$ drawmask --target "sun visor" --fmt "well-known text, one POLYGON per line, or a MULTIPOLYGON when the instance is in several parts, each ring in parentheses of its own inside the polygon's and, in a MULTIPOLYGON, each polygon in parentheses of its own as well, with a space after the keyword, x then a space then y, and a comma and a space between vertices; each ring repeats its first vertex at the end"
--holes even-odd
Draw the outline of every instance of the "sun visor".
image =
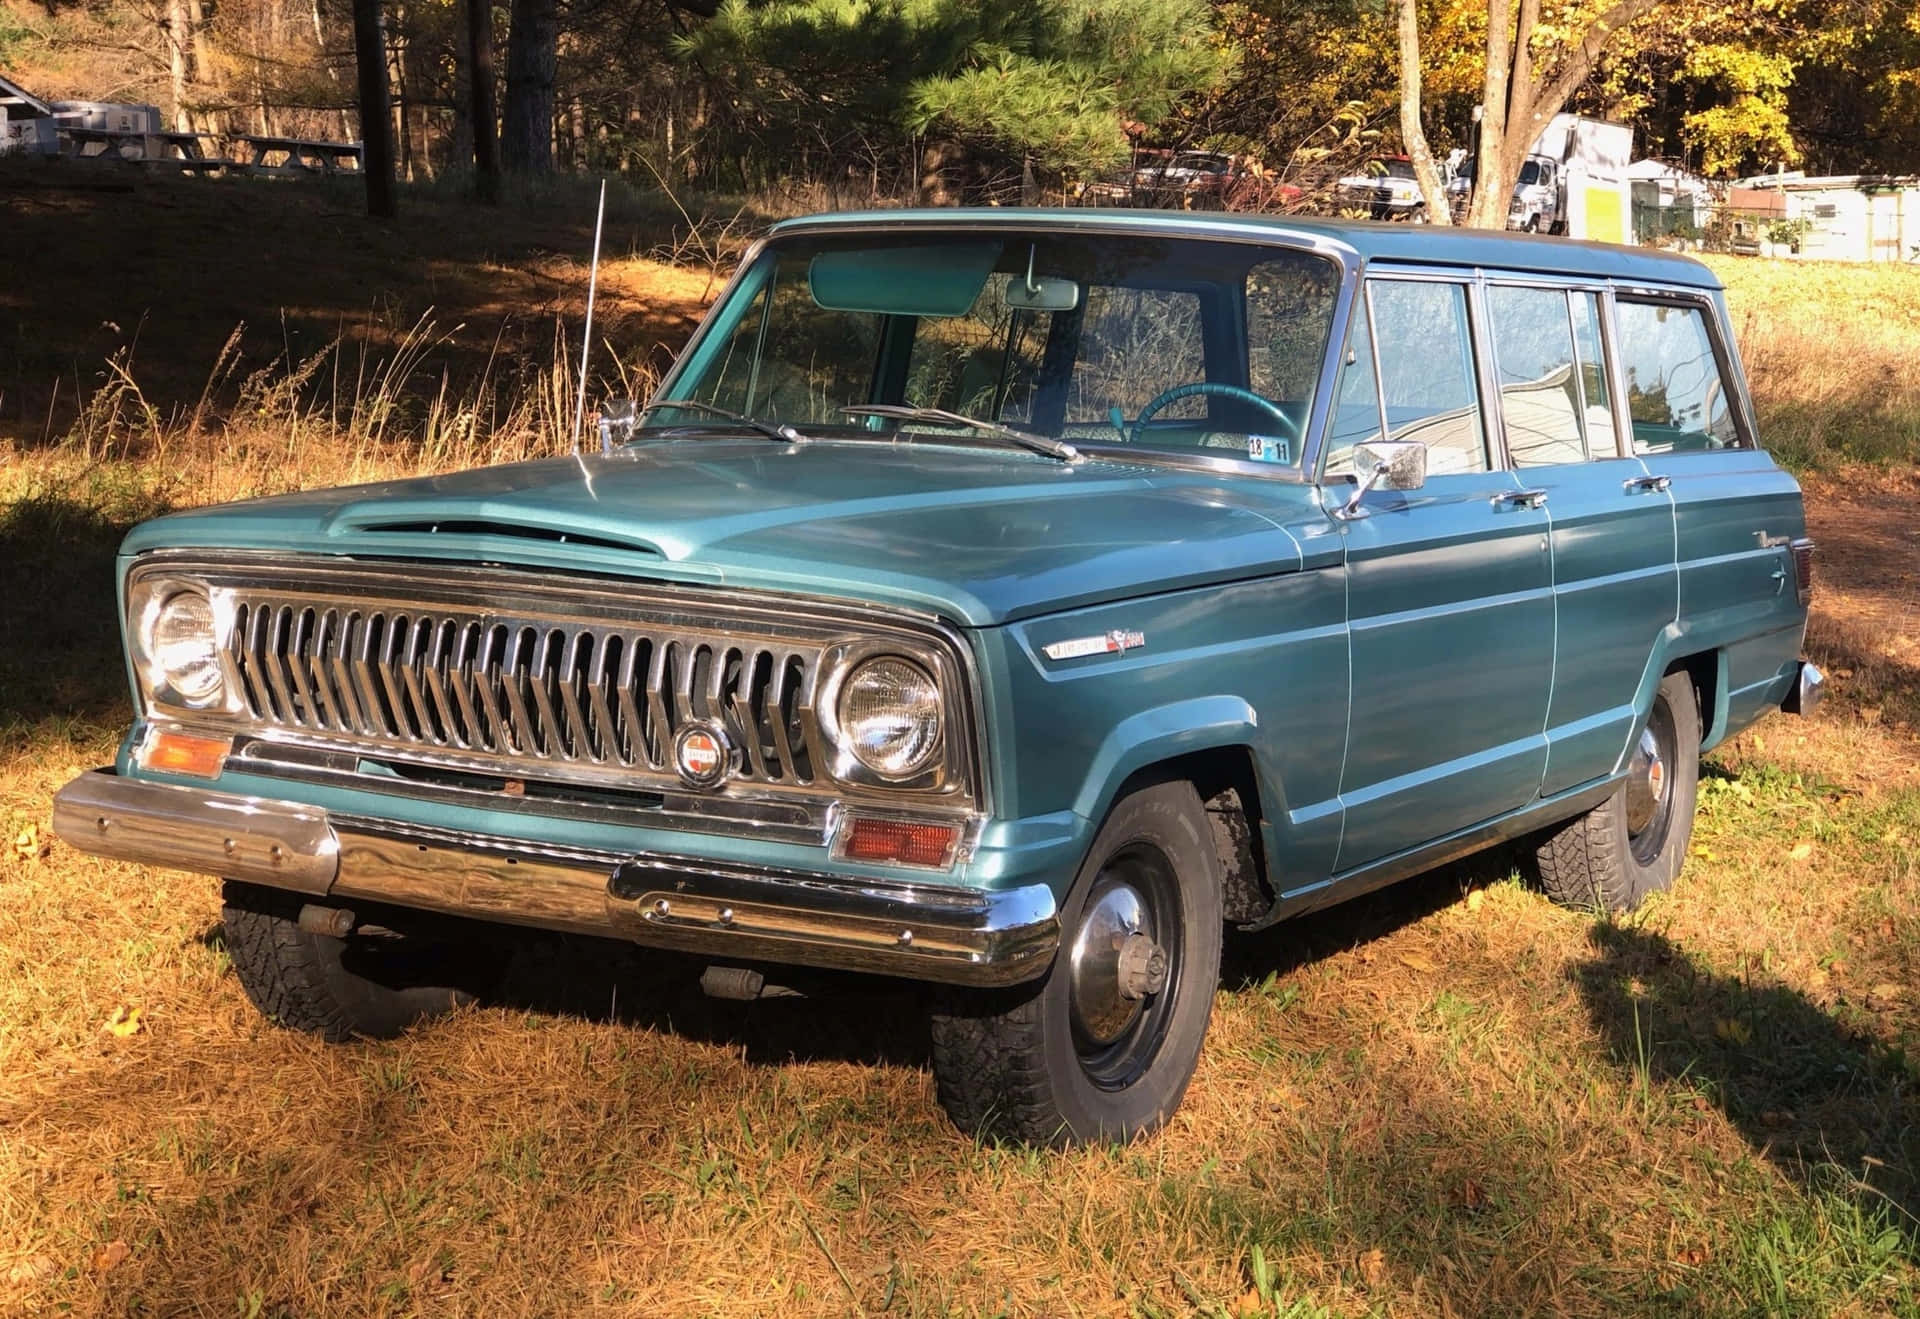
POLYGON ((816 304, 828 310, 925 317, 957 317, 970 311, 1001 255, 1003 243, 988 241, 824 252, 813 257, 809 270, 810 291, 816 304))

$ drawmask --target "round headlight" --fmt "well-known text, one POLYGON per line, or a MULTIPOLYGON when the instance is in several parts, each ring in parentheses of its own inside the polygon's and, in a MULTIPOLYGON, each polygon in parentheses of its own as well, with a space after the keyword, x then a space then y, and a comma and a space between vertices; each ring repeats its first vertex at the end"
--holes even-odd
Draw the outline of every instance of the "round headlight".
POLYGON ((939 689, 932 677, 917 665, 899 658, 885 657, 867 661, 851 671, 841 687, 837 712, 840 729, 847 750, 867 768, 886 778, 907 778, 927 768, 939 751, 942 723, 939 689))
POLYGON ((179 700, 192 707, 212 705, 221 695, 223 676, 216 643, 214 613, 208 598, 194 591, 179 591, 166 598, 154 612, 150 637, 150 652, 157 675, 179 700))

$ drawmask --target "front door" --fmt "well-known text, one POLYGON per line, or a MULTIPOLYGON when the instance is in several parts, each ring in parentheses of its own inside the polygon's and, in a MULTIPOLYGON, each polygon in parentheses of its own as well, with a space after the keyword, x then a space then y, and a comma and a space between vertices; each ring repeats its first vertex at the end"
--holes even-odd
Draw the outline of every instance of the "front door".
MULTIPOLYGON (((1383 427, 1392 439, 1427 443, 1430 479, 1419 491, 1369 493, 1360 506, 1366 515, 1344 522, 1349 598, 1352 712, 1340 790, 1346 821, 1337 866, 1342 873, 1414 848, 1522 807, 1536 796, 1547 761, 1545 726, 1553 667, 1554 618, 1548 512, 1522 483, 1492 462, 1466 283, 1440 279, 1370 280, 1369 303, 1383 427)), ((1353 426, 1374 386, 1362 345, 1343 378, 1329 474, 1350 470, 1353 426)), ((1334 482, 1327 496, 1338 499, 1344 487, 1334 482)))

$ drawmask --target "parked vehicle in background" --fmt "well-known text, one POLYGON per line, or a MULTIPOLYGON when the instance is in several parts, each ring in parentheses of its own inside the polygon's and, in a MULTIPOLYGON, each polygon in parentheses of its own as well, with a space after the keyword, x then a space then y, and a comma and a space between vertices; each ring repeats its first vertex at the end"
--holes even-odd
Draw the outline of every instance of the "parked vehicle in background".
POLYGON ((76 777, 55 799, 56 832, 82 851, 223 876, 225 941, 240 985, 274 1021, 335 1040, 393 1034, 469 995, 493 921, 615 937, 703 958, 708 992, 751 999, 814 967, 932 981, 932 1061, 941 1104, 965 1132, 1041 1144, 1127 1139, 1159 1128, 1181 1103, 1206 1036, 1226 925, 1257 931, 1504 840, 1532 838, 1545 891, 1566 903, 1622 910, 1674 882, 1687 856, 1700 754, 1774 709, 1811 710, 1822 678, 1800 659, 1812 559, 1797 484, 1760 449, 1719 283, 1703 265, 1672 255, 1466 232, 1245 216, 989 209, 872 212, 783 222, 754 250, 645 409, 607 417, 603 452, 430 478, 280 496, 175 514, 136 527, 121 549, 118 587, 136 719, 112 766, 76 777))
POLYGON ((1341 178, 1336 187, 1336 199, 1340 207, 1365 211, 1369 217, 1378 220, 1404 220, 1424 218, 1426 206, 1411 162, 1406 156, 1390 156, 1370 160, 1362 173, 1341 178))
MULTIPOLYGON (((1564 113, 1554 116, 1532 145, 1515 182, 1505 227, 1515 230, 1561 234, 1614 242, 1631 241, 1628 165, 1632 149, 1631 127, 1564 113)), ((1477 179, 1477 158, 1468 155, 1445 186, 1456 219, 1463 217, 1477 179)))
MULTIPOLYGON (((1192 210, 1278 210, 1298 201, 1303 194, 1301 188, 1275 180, 1259 162, 1244 156, 1212 151, 1141 151, 1129 180, 1132 204, 1192 210)), ((1088 190, 1096 198, 1112 195, 1106 189, 1088 190)))

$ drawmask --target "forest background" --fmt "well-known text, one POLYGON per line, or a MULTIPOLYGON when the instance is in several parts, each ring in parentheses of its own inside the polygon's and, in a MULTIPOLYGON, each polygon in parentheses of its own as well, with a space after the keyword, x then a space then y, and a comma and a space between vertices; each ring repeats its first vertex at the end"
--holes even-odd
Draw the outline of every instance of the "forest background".
MULTIPOLYGON (((477 140, 496 132, 507 175, 618 171, 641 184, 749 196, 789 190, 808 205, 890 200, 1015 200, 1121 172, 1141 144, 1241 152, 1309 193, 1378 152, 1400 150, 1398 4, 1386 0, 524 0, 0 0, 0 68, 42 96, 156 103, 176 128, 358 139, 354 8, 385 58, 397 172, 405 180, 472 178, 477 140)), ((1538 5, 1523 47, 1570 50, 1598 31, 1603 41, 1568 108, 1635 124, 1638 150, 1713 176, 1801 167, 1811 173, 1920 171, 1920 9, 1906 0, 1576 0, 1538 5)), ((1420 112, 1434 152, 1470 145, 1475 107, 1486 95, 1487 0, 1410 0, 1419 29, 1420 112)))

